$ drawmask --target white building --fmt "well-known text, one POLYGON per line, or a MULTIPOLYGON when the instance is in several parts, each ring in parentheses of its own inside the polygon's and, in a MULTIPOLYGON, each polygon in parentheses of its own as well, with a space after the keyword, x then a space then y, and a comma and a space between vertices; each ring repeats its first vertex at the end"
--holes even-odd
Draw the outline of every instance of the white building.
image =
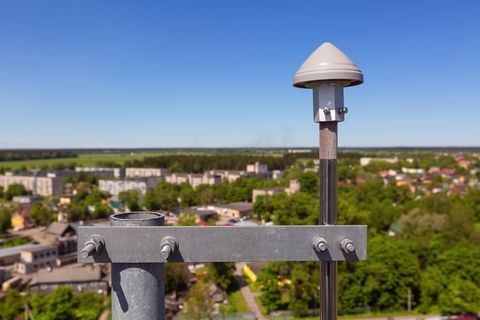
POLYGON ((255 164, 251 164, 247 165, 246 170, 248 173, 263 174, 269 173, 268 172, 268 167, 267 165, 256 162, 255 164))
POLYGON ((58 256, 58 249, 56 245, 42 245, 37 247, 29 249, 22 250, 20 254, 20 262, 15 263, 14 268, 15 272, 23 274, 29 274, 37 271, 42 268, 53 268, 56 264, 56 259, 58 256))
POLYGON ((122 192, 132 190, 138 190, 143 197, 149 189, 153 189, 162 178, 156 177, 149 177, 151 178, 136 179, 114 180, 99 180, 99 190, 110 193, 113 196, 118 196, 122 192))
POLYGON ((166 182, 173 184, 176 184, 189 183, 189 179, 188 174, 182 173, 173 173, 171 174, 166 176, 166 182))
POLYGON ((399 161, 397 157, 391 158, 375 158, 367 157, 363 157, 361 158, 360 159, 360 164, 361 166, 365 166, 371 163, 372 162, 383 162, 392 163, 396 163, 399 161))
POLYGON ((64 177, 62 176, 57 176, 56 174, 50 173, 45 176, 38 176, 30 174, 15 175, 11 173, 7 173, 4 175, 0 175, 0 186, 2 186, 4 190, 7 190, 10 185, 17 184, 22 184, 26 190, 31 191, 34 195, 47 196, 62 194, 63 193, 64 177))
POLYGON ((133 168, 126 168, 126 176, 127 178, 140 177, 165 177, 167 174, 168 170, 163 168, 135 168, 131 167, 133 168))
POLYGON ((83 172, 87 173, 91 175, 100 176, 111 176, 115 178, 123 178, 125 174, 125 169, 121 168, 96 167, 76 167, 74 172, 80 173, 78 172, 83 172))

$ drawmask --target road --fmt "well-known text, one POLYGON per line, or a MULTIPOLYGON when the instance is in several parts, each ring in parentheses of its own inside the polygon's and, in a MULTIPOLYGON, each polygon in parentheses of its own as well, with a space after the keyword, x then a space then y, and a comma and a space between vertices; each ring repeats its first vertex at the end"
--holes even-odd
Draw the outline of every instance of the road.
POLYGON ((262 313, 260 308, 255 300, 255 296, 251 291, 244 279, 242 273, 243 263, 236 263, 235 265, 236 269, 234 275, 237 282, 240 288, 242 294, 251 312, 255 315, 258 320, 268 320, 262 313))

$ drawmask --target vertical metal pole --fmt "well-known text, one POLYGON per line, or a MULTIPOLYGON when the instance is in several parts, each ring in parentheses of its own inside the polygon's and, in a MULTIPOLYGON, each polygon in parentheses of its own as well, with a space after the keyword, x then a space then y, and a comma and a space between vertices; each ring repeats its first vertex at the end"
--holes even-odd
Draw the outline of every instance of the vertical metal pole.
MULTIPOLYGON (((337 127, 337 122, 320 122, 320 147, 319 151, 320 169, 320 224, 325 225, 333 225, 337 223, 337 127)), ((337 262, 322 261, 320 265, 320 320, 335 320, 337 317, 337 262)))
MULTIPOLYGON (((112 320, 163 320, 165 317, 165 296, 164 265, 151 263, 112 263, 112 320)), ((110 218, 112 226, 160 226, 164 224, 164 216, 158 213, 148 212, 134 212, 130 213, 120 213, 112 215, 110 218)), ((158 245, 160 251, 160 242, 158 245)))

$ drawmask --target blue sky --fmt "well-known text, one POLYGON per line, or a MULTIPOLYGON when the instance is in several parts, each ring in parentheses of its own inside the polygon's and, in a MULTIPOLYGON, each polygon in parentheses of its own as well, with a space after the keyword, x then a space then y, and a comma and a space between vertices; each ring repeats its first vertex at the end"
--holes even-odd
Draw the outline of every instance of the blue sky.
POLYGON ((100 1, 0 0, 0 148, 105 147, 229 147, 316 146, 319 128, 312 120, 311 91, 291 87, 292 76, 307 56, 325 41, 330 41, 344 51, 364 72, 365 84, 345 90, 345 104, 350 108, 346 121, 340 124, 340 146, 480 146, 480 1, 244 1, 100 1))

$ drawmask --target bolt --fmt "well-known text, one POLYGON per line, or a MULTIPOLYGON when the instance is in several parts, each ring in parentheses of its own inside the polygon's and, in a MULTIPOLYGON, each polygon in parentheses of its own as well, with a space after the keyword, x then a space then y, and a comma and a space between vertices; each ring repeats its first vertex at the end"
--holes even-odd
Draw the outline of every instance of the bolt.
POLYGON ((351 253, 355 251, 355 247, 353 241, 347 238, 342 238, 344 239, 341 239, 340 243, 342 250, 346 253, 351 253))
POLYGON ((348 108, 346 107, 340 107, 338 110, 338 111, 340 114, 344 114, 348 113, 348 108))
POLYGON ((328 114, 326 115, 330 114, 330 109, 327 107, 323 108, 323 110, 324 114, 328 114))
POLYGON ((314 250, 318 252, 318 253, 323 252, 324 252, 328 249, 328 245, 327 241, 324 238, 318 237, 314 239, 312 243, 314 250))
POLYGON ((175 239, 171 237, 166 237, 162 239, 161 246, 161 252, 160 254, 162 258, 166 260, 175 250, 177 246, 177 243, 175 239))
POLYGON ((98 235, 94 235, 86 242, 85 243, 83 248, 80 252, 80 256, 83 260, 89 257, 94 255, 96 253, 101 252, 104 247, 105 243, 103 239, 99 236, 98 235))

